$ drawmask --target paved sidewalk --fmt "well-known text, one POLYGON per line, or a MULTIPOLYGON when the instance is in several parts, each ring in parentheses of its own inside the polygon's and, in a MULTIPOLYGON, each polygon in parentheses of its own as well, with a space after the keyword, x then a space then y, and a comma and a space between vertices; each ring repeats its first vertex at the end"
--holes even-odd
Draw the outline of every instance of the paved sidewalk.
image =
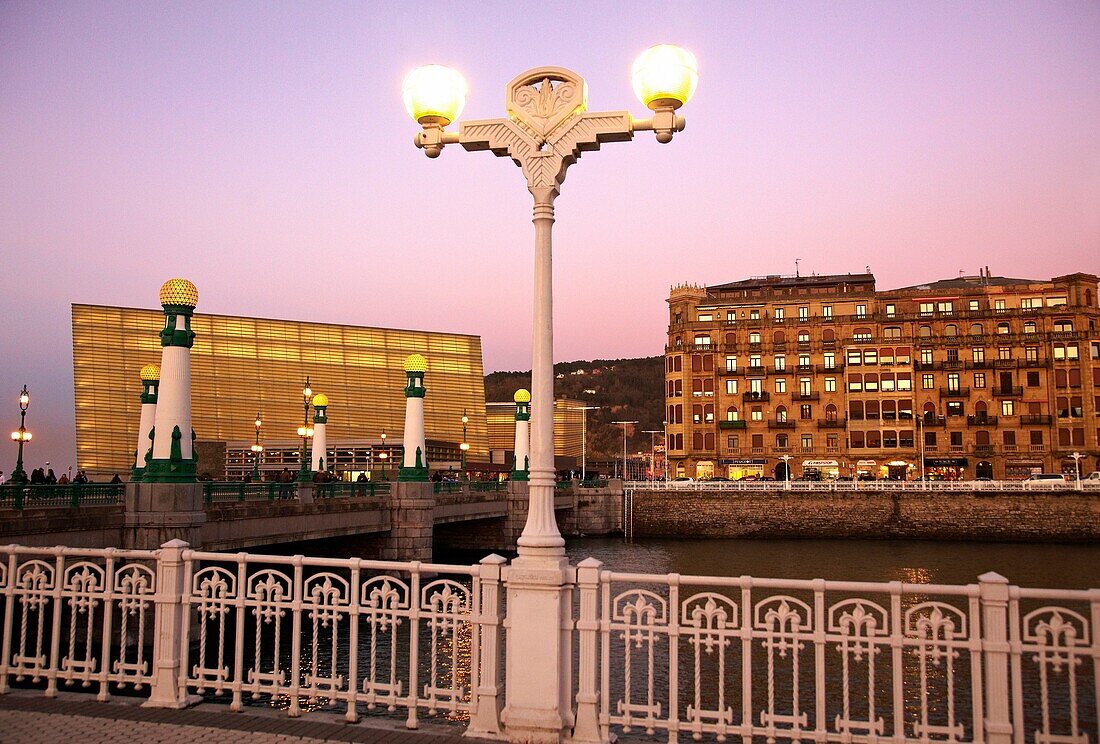
POLYGON ((57 698, 47 698, 37 691, 14 691, 0 696, 0 742, 31 744, 122 742, 129 744, 314 744, 320 742, 358 742, 366 744, 467 744, 478 741, 461 737, 461 729, 426 723, 427 730, 410 731, 393 722, 375 719, 366 724, 348 725, 333 715, 316 712, 294 719, 277 710, 234 713, 224 706, 203 705, 183 710, 149 709, 140 707, 141 699, 114 698, 110 703, 100 703, 83 694, 61 692, 57 698))

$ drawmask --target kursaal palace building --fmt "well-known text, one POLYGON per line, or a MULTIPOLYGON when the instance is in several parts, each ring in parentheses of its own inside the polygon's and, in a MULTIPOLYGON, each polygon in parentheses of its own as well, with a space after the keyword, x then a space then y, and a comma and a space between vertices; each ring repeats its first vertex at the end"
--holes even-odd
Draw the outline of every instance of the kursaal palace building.
POLYGON ((713 286, 678 285, 671 289, 665 371, 670 475, 696 478, 766 476, 806 475, 919 479, 922 459, 929 477, 1019 479, 1040 471, 1073 473, 1075 451, 1085 474, 1100 468, 1100 314, 1097 275, 1078 273, 1042 281, 993 276, 986 269, 979 274, 879 292, 872 274, 761 277, 713 286))

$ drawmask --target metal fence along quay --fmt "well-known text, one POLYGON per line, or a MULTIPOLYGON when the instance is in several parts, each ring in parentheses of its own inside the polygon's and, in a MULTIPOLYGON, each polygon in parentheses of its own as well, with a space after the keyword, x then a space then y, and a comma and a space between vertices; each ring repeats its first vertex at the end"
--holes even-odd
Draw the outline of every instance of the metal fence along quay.
POLYGON ((1079 484, 1072 480, 954 481, 835 480, 813 481, 754 480, 730 481, 705 480, 695 481, 626 481, 624 485, 625 491, 694 491, 717 492, 776 492, 780 491, 813 492, 863 491, 872 492, 992 492, 1063 491, 1078 490, 1100 494, 1100 480, 1082 480, 1079 484))
MULTIPOLYGON (((563 712, 565 739, 598 743, 640 735, 667 740, 866 742, 989 742, 993 744, 1083 744, 1097 741, 1100 700, 1100 590, 1023 589, 990 572, 969 586, 620 573, 591 558, 564 570, 562 588, 572 599, 559 662, 576 669, 565 677, 571 709, 563 712)), ((225 716, 253 704, 281 707, 291 717, 334 708, 350 723, 373 711, 400 715, 411 729, 426 715, 446 716, 473 735, 508 737, 507 689, 524 681, 505 678, 503 656, 509 630, 506 596, 513 568, 495 554, 474 565, 458 565, 202 552, 175 540, 154 551, 0 546, 1 645, 0 692, 35 685, 52 697, 61 689, 86 690, 102 701, 119 694, 144 696, 149 707, 182 707, 202 698, 229 702, 225 716)))

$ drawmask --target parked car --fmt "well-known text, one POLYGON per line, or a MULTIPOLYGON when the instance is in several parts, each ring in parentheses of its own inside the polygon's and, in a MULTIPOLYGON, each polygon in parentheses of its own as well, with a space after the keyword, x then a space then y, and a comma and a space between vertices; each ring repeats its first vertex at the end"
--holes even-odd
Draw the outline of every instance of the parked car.
POLYGON ((1059 473, 1035 473, 1025 479, 1025 482, 1048 481, 1066 482, 1066 476, 1059 473))
POLYGON ((1082 480, 1089 481, 1100 481, 1100 470, 1091 473, 1086 477, 1082 480))

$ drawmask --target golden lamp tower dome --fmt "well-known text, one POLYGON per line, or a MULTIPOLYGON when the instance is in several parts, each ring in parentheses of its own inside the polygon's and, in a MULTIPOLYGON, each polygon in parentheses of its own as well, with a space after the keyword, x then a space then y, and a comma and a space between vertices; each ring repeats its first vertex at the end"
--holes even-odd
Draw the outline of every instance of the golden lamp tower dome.
POLYGON ((426 372, 427 362, 425 357, 418 353, 414 353, 406 358, 404 362, 404 372, 426 372))
POLYGON ((514 403, 531 403, 531 393, 527 390, 521 388, 515 392, 514 397, 514 403))
POLYGON ((143 381, 159 381, 160 377, 160 369, 158 365, 154 364, 148 364, 141 368, 140 373, 140 379, 143 381))
POLYGON ((165 282, 160 289, 159 297, 161 305, 169 305, 184 306, 193 308, 197 306, 198 296, 197 287, 190 281, 183 278, 173 278, 165 282))
POLYGON ((327 407, 329 403, 328 399, 326 395, 322 393, 317 393, 312 399, 312 403, 314 407, 327 407))

